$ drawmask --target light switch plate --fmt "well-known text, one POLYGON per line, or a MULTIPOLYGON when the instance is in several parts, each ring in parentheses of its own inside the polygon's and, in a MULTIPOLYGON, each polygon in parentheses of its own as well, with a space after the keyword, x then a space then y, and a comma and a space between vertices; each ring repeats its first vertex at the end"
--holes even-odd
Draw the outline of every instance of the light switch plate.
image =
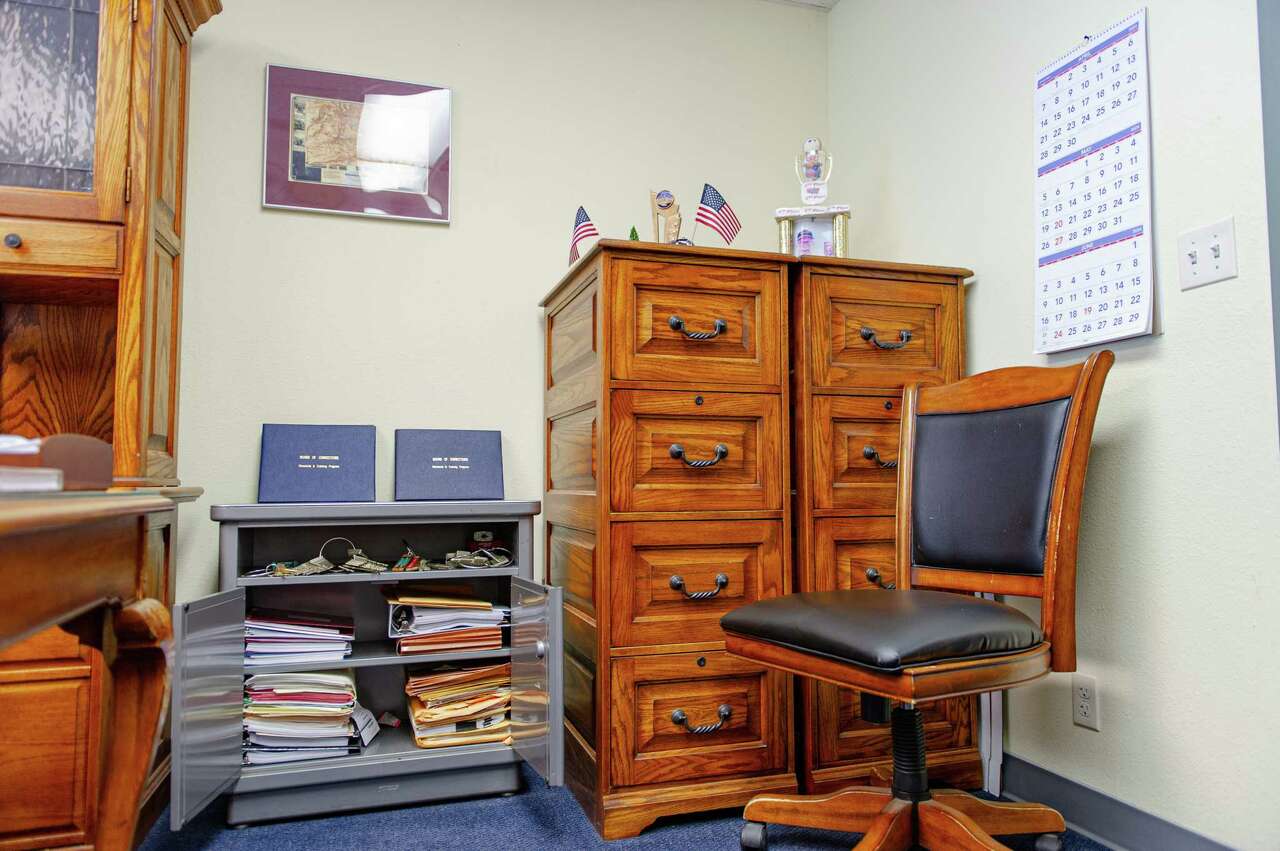
POLYGON ((1183 233, 1178 238, 1180 289, 1185 290, 1236 277, 1238 273, 1233 217, 1214 224, 1183 233))

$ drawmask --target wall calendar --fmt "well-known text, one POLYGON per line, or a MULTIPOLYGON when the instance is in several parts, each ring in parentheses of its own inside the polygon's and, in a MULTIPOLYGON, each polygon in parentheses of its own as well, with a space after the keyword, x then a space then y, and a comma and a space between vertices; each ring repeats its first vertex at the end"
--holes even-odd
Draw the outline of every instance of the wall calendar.
POLYGON ((1034 105, 1036 150, 1035 211, 1036 255, 1034 352, 1050 353, 1151 333, 1153 317, 1153 274, 1151 217, 1150 124, 1145 8, 1084 42, 1037 73, 1034 105))

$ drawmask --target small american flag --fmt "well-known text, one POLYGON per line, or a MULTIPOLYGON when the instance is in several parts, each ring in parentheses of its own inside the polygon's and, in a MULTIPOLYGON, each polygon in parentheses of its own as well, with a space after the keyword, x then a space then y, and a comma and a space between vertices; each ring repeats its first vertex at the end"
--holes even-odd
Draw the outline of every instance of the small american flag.
POLYGON ((741 224, 731 206, 721 194, 711 184, 704 184, 704 190, 696 215, 696 222, 707 225, 717 232, 725 240, 726 244, 731 243, 741 229, 741 224))
POLYGON ((569 255, 569 264, 575 262, 579 257, 578 245, 585 239, 599 235, 598 230, 590 219, 584 207, 580 206, 577 211, 571 241, 569 255))

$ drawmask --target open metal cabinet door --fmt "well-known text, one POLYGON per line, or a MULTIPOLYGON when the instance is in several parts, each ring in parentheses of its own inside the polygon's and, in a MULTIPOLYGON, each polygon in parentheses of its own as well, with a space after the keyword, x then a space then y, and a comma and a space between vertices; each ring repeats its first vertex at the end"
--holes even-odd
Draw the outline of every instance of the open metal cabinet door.
POLYGON ((562 786, 564 770, 562 600, 562 589, 514 577, 511 581, 512 738, 516 752, 552 786, 562 786))
POLYGON ((173 613, 174 651, 171 667, 172 681, 170 830, 178 830, 239 779, 241 769, 243 697, 245 592, 242 587, 175 605, 173 613))

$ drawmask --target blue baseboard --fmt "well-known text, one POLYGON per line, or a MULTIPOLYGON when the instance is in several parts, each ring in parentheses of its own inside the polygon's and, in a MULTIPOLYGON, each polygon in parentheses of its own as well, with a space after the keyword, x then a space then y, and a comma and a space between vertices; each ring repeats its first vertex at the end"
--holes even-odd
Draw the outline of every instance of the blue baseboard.
POLYGON ((1091 787, 1070 780, 1005 751, 1003 765, 1003 794, 1011 799, 1043 803, 1063 813, 1071 829, 1120 851, 1232 851, 1229 847, 1127 804, 1091 787))

